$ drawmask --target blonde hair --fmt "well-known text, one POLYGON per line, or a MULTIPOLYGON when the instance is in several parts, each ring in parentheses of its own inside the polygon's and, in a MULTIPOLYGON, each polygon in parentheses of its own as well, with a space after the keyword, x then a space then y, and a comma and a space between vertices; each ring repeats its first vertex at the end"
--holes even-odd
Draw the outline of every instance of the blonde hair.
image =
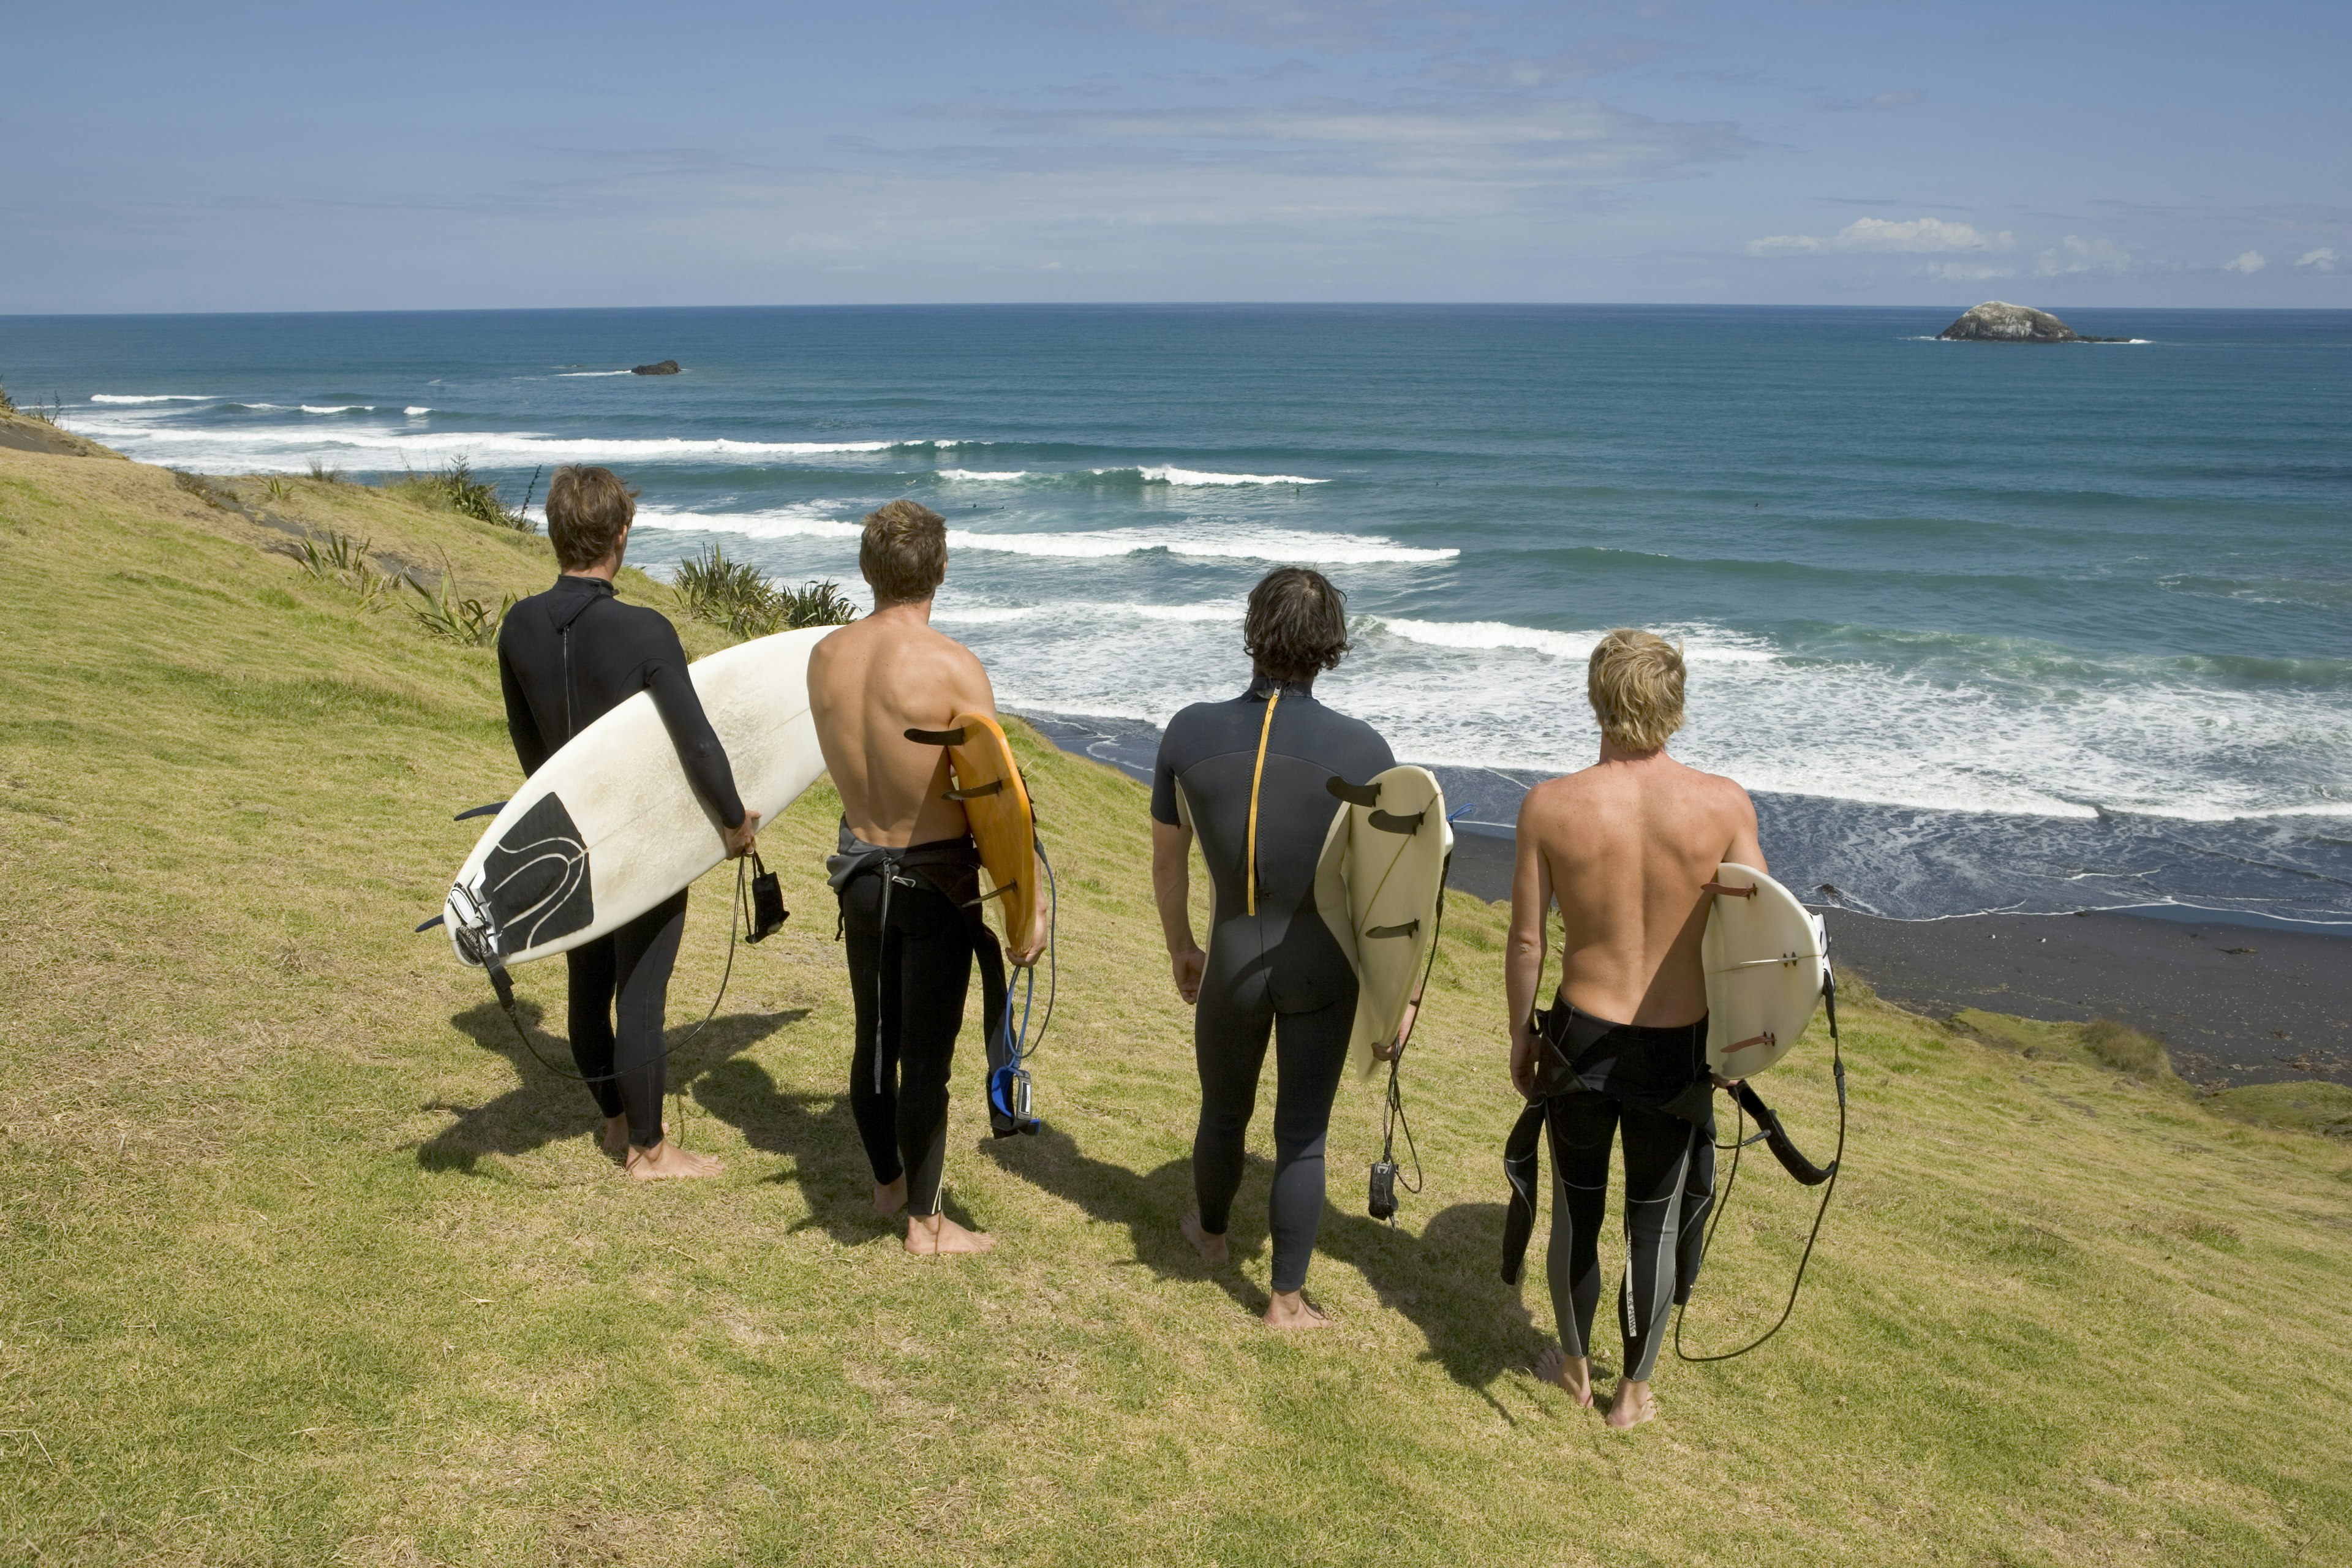
POLYGON ((879 605, 923 600, 933 595, 943 579, 948 557, 943 516, 907 498, 891 500, 866 516, 860 549, 860 566, 879 605))
POLYGON ((1605 738, 1625 751, 1641 753, 1658 751, 1683 724, 1685 680, 1685 661, 1681 647, 1646 631, 1620 627, 1606 633, 1591 654, 1588 672, 1588 695, 1605 738))

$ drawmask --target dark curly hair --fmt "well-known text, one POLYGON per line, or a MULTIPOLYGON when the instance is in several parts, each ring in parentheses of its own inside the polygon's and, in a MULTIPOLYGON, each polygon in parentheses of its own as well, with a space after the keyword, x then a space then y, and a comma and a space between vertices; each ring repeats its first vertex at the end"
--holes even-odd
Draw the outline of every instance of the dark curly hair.
POLYGON ((1304 680, 1336 667, 1349 649, 1343 593, 1318 571, 1288 565, 1268 573, 1251 592, 1245 617, 1244 644, 1257 673, 1285 680, 1304 680))

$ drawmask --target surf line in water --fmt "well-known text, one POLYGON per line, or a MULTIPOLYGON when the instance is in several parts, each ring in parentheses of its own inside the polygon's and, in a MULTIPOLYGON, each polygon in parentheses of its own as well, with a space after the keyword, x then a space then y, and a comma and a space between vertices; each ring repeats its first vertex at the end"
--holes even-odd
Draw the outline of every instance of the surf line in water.
MULTIPOLYGON (((950 528, 947 537, 951 549, 1069 560, 1104 559, 1158 552, 1194 559, 1329 564, 1423 563, 1453 561, 1462 553, 1456 547, 1417 547, 1376 535, 1355 535, 1297 530, 1216 527, 1200 523, 1129 528, 997 533, 950 528)), ((635 520, 646 528, 769 540, 802 538, 848 542, 861 536, 862 524, 833 515, 838 503, 818 501, 751 512, 691 512, 641 507, 635 520)))

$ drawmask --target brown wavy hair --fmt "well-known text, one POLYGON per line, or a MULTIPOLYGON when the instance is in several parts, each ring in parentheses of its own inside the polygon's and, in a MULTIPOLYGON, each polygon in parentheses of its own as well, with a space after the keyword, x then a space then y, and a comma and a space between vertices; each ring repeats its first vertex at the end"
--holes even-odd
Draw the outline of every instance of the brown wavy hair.
POLYGON ((1318 571, 1292 565, 1269 572, 1251 592, 1245 617, 1244 640, 1257 673, 1286 680, 1304 680, 1336 667, 1349 649, 1343 593, 1318 571))

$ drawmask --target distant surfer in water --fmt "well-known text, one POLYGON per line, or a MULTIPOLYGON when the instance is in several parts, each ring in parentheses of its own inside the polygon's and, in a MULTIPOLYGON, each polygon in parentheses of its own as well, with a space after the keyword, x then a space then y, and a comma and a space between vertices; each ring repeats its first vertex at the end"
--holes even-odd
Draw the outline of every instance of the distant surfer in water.
MULTIPOLYGON (((875 595, 874 612, 830 634, 812 650, 808 666, 809 705, 825 763, 844 805, 838 852, 827 864, 839 900, 856 1022, 849 1099, 875 1178, 875 1209, 886 1216, 907 1211, 906 1250, 916 1255, 982 1253, 995 1237, 970 1231, 940 1213, 950 1069, 975 957, 992 991, 1003 988, 1000 947, 980 915, 979 858, 963 806, 954 799, 944 746, 909 739, 908 731, 944 732, 961 713, 995 714, 991 682, 976 656, 929 625, 933 597, 947 571, 944 518, 910 500, 889 502, 865 518, 859 565, 875 595)), ((1045 943, 1043 900, 1034 931, 1012 934, 1015 964, 1034 963, 1045 943)))
MULTIPOLYGON (((724 826, 728 854, 739 858, 753 846, 757 819, 740 801, 730 762, 695 692, 677 632, 659 612, 618 602, 614 585, 634 518, 635 493, 609 468, 567 465, 553 476, 545 503, 547 528, 562 572, 550 591, 520 600, 504 616, 499 637, 499 660, 510 737, 526 776, 534 773, 562 745, 600 716, 642 690, 650 693, 697 794, 724 826)), ((566 953, 569 974, 568 1026, 575 1064, 606 1120, 603 1143, 632 1176, 647 1180, 714 1174, 721 1163, 667 1143, 661 1119, 667 1060, 663 1034, 667 986, 682 934, 688 894, 684 889, 636 919, 566 953)))
POLYGON ((1348 648, 1343 595, 1318 572, 1288 566, 1269 573, 1251 593, 1244 628, 1254 677, 1242 695, 1185 708, 1169 723, 1158 754, 1151 801, 1155 897, 1179 994, 1196 1007, 1195 1049, 1203 1098, 1192 1156, 1197 1206, 1180 1222, 1185 1239, 1213 1264, 1227 1260, 1227 1219, 1244 1172, 1244 1141, 1271 1034, 1276 1056, 1276 1164, 1270 1206, 1273 1297, 1264 1319, 1273 1328, 1321 1328, 1329 1320, 1302 1294, 1325 1201, 1325 1146, 1330 1110, 1349 1050, 1358 998, 1356 973, 1317 909, 1316 869, 1338 802, 1326 787, 1335 776, 1358 785, 1395 764, 1388 743, 1368 725, 1322 706, 1311 694, 1316 675, 1336 667, 1348 648), (1191 929, 1188 852, 1197 833, 1214 891, 1209 947, 1204 953, 1191 929))
POLYGON ((1596 1243, 1604 1215, 1612 1142, 1623 1132, 1628 1265, 1618 1294, 1626 1362, 1607 1421, 1622 1430, 1656 1414, 1650 1384, 1670 1303, 1686 1298, 1696 1266, 1701 1223, 1712 1195, 1714 1131, 1706 1053, 1707 999, 1699 951, 1717 864, 1727 859, 1765 871, 1753 805, 1737 783, 1686 767, 1664 751, 1684 719, 1685 664, 1679 648, 1647 632, 1620 629, 1606 635, 1590 658, 1587 691, 1603 736, 1597 764, 1530 789, 1520 806, 1507 964, 1513 1081, 1523 1096, 1544 1104, 1555 1177, 1548 1273, 1562 1347, 1544 1353, 1536 1372, 1591 1405, 1590 1331, 1601 1284, 1596 1243), (1561 984, 1548 1014, 1534 1013, 1549 908, 1557 900, 1565 926, 1561 984))

